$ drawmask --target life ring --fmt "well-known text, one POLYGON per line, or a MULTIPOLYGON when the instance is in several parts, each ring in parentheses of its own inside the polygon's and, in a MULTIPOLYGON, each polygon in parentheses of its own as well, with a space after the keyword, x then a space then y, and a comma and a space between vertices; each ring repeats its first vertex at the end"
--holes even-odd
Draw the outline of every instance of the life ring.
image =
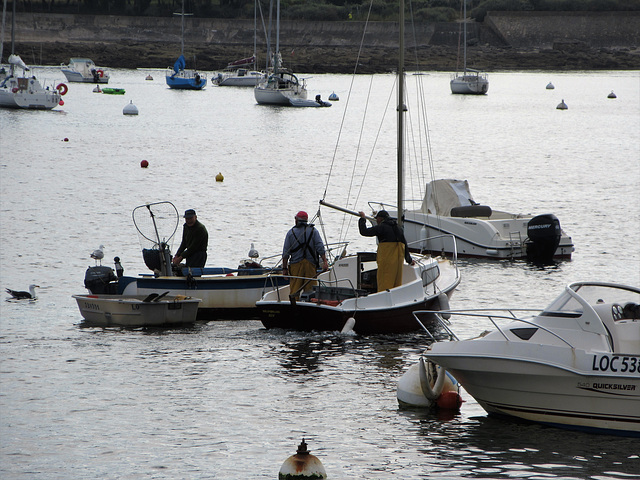
POLYGON ((104 76, 104 71, 101 69, 99 69, 95 72, 98 73, 99 76, 102 77, 104 76))
POLYGON ((68 88, 66 84, 62 83, 61 83, 56 86, 56 89, 60 91, 60 95, 63 96, 68 92, 68 88))
POLYGON ((15 86, 12 90, 12 91, 14 94, 18 92, 20 90, 16 87, 15 86))

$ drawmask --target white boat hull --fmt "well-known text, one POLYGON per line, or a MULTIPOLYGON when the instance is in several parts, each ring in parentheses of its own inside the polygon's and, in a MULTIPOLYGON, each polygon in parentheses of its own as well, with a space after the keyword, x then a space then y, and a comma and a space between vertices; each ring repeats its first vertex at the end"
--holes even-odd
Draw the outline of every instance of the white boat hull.
POLYGON ((257 86, 254 90, 254 94, 257 104, 290 106, 291 102, 290 99, 296 99, 307 100, 307 93, 306 89, 300 88, 280 89, 264 88, 257 86))
POLYGON ((484 75, 477 75, 473 74, 471 75, 461 75, 454 78, 450 81, 451 93, 456 94, 484 95, 488 92, 489 84, 487 77, 484 75))
POLYGON ((106 84, 109 82, 110 74, 102 68, 96 66, 92 60, 84 58, 71 58, 68 65, 61 65, 61 70, 68 82, 79 83, 106 84))
POLYGON ((262 73, 257 71, 249 71, 242 75, 240 75, 233 73, 221 73, 212 79, 213 83, 219 86, 251 87, 255 87, 260 82, 264 80, 266 76, 262 73))
POLYGON ((0 87, 0 107, 8 108, 25 109, 50 110, 59 105, 61 98, 60 92, 52 87, 43 87, 37 79, 33 77, 11 77, 5 79, 0 87))
POLYGON ((186 297, 165 296, 158 301, 145 301, 146 295, 91 295, 74 295, 80 311, 87 325, 107 327, 113 326, 130 327, 159 326, 189 324, 196 322, 198 307, 201 300, 196 298, 186 297))
MULTIPOLYGON (((491 342, 482 342, 482 350, 477 350, 472 354, 456 347, 456 342, 441 344, 453 348, 446 354, 440 352, 440 344, 436 344, 426 356, 447 369, 464 387, 488 413, 509 416, 542 423, 586 429, 635 432, 640 436, 640 378, 638 373, 597 375, 592 366, 600 362, 595 355, 560 347, 559 357, 555 358, 551 351, 547 351, 544 356, 545 363, 540 363, 535 352, 528 358, 521 344, 511 357, 499 352, 503 349, 491 342)), ((626 356, 629 362, 640 366, 640 356, 626 356)))
POLYGON ((521 309, 487 309, 449 312, 451 316, 463 316, 457 321, 474 321, 478 316, 489 320, 496 326, 496 330, 473 339, 434 343, 424 352, 424 356, 449 371, 488 413, 517 418, 572 429, 640 437, 640 288, 603 282, 574 282, 543 311, 521 317, 521 309))

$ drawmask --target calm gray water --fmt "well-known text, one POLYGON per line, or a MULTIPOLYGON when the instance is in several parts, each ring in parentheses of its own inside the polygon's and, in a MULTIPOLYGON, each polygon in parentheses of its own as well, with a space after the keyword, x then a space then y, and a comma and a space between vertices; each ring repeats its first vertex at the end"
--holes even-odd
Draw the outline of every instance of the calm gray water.
MULTIPOLYGON (((166 88, 162 71, 113 70, 111 86, 127 89, 125 97, 91 93, 93 86, 72 84, 63 107, 51 112, 0 111, 0 287, 25 290, 31 282, 41 286, 35 303, 0 302, 0 477, 10 479, 128 478, 181 479, 273 479, 304 436, 331 478, 357 480, 440 478, 617 479, 640 478, 640 451, 637 440, 577 433, 489 418, 468 394, 460 412, 450 416, 397 408, 396 380, 416 361, 427 340, 423 335, 368 337, 266 331, 256 320, 213 322, 187 329, 158 331, 79 328, 81 318, 71 294, 84 292, 82 282, 92 249, 103 243, 108 261, 118 254, 128 274, 145 272, 130 211, 147 202, 172 200, 180 211, 193 207, 210 232, 209 266, 236 266, 253 243, 263 256, 277 254, 294 215, 301 208, 313 214, 327 186, 327 200, 344 205, 363 184, 354 208, 366 210, 368 200, 395 202, 395 138, 392 125, 383 127, 379 144, 386 156, 373 162, 366 179, 356 167, 357 186, 351 187, 353 151, 358 141, 357 121, 346 119, 332 176, 327 181, 352 77, 320 74, 309 79, 309 95, 337 93, 341 99, 328 109, 290 109, 256 106, 252 91, 209 87, 201 92, 175 92, 166 88), (130 100, 141 110, 137 118, 121 115, 130 100), (220 171, 225 182, 214 181, 220 171)), ((640 72, 554 73, 492 73, 490 93, 484 97, 451 96, 446 73, 424 75, 435 177, 469 179, 474 199, 498 209, 526 213, 555 213, 577 246, 573 260, 540 270, 521 262, 462 261, 462 282, 451 301, 454 308, 497 306, 544 307, 572 280, 605 280, 640 286, 640 72), (568 111, 554 109, 564 98, 568 111), (544 89, 553 80, 556 90, 544 89), (612 89, 619 98, 606 98, 612 89)), ((393 76, 357 77, 351 104, 367 95, 371 80, 374 103, 385 106, 393 76)), ((375 248, 352 227, 345 232, 336 214, 324 213, 329 238, 353 240, 351 248, 375 248)), ((482 324, 453 324, 460 337, 468 337, 490 327, 482 324)), ((417 199, 424 179, 412 173, 407 195, 417 199)), ((59 71, 45 68, 39 75, 56 83, 64 79, 59 71)), ((363 131, 363 143, 372 145, 378 126, 363 131)))

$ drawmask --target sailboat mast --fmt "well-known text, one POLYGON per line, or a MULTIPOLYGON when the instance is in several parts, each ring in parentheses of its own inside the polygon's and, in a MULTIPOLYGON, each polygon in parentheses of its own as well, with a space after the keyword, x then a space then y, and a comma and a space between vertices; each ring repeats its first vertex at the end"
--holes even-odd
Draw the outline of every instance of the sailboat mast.
POLYGON ((182 0, 181 22, 181 55, 185 54, 184 53, 184 14, 185 16, 184 9, 184 0, 182 0))
POLYGON ((280 50, 279 45, 280 23, 280 0, 277 0, 276 13, 276 46, 275 51, 277 56, 274 60, 273 65, 274 69, 274 73, 278 73, 279 65, 279 56, 280 50))
POLYGON ((402 226, 402 220, 404 212, 403 204, 404 190, 404 117, 405 110, 404 99, 404 0, 400 0, 399 17, 399 63, 397 75, 398 89, 398 102, 397 111, 398 115, 397 148, 397 194, 398 216, 397 220, 399 225, 402 226))
POLYGON ((463 25, 464 29, 463 38, 464 45, 463 46, 463 64, 464 72, 466 72, 467 66, 467 23, 466 6, 467 0, 463 0, 463 25))

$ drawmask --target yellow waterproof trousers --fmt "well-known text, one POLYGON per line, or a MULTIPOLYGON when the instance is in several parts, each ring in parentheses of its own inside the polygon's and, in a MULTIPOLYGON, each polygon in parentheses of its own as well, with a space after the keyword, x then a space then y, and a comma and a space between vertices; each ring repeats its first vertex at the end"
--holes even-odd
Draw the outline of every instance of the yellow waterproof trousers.
POLYGON ((298 299, 301 291, 306 292, 311 290, 313 286, 317 284, 317 282, 312 280, 307 280, 310 278, 315 278, 317 272, 316 265, 306 259, 304 259, 299 262, 289 265, 289 272, 292 277, 306 277, 304 278, 290 278, 290 291, 291 295, 295 295, 298 299))
POLYGON ((398 286, 402 285, 402 270, 404 262, 404 257, 405 247, 403 242, 383 242, 378 244, 377 255, 377 263, 378 267, 377 276, 377 281, 378 291, 383 291, 398 286))

